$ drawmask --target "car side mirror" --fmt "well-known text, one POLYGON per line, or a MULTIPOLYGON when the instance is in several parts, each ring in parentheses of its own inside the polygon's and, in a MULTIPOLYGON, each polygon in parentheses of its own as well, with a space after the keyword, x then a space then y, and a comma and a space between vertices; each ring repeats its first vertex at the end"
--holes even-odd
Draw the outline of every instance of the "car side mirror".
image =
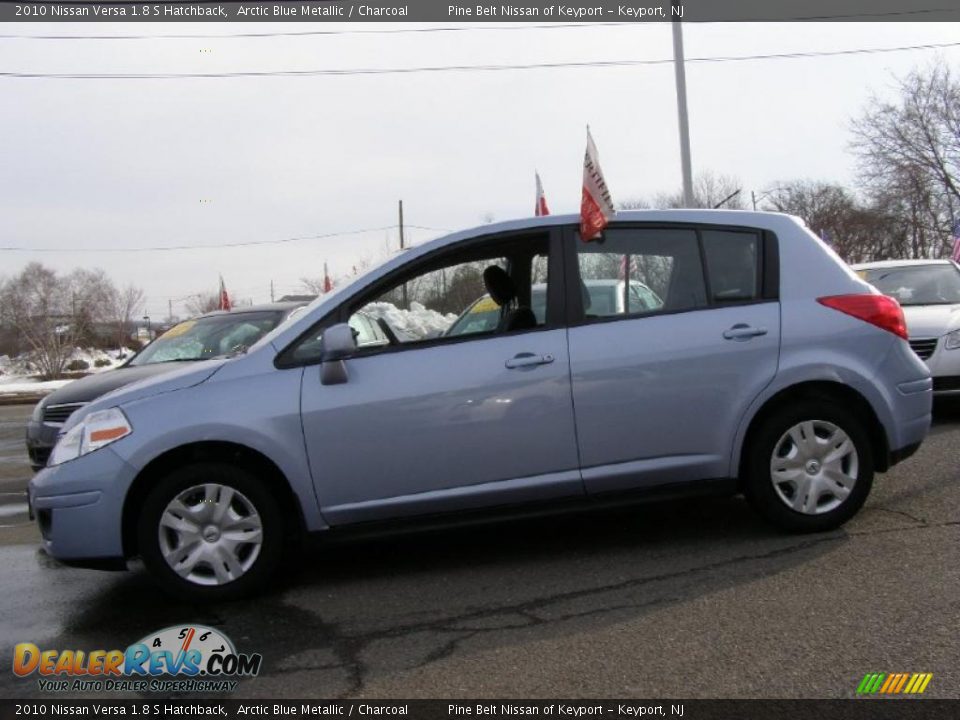
POLYGON ((342 384, 347 382, 348 378, 347 370, 344 360, 352 356, 357 348, 355 337, 352 328, 346 323, 340 323, 325 330, 321 340, 321 383, 325 385, 342 384))

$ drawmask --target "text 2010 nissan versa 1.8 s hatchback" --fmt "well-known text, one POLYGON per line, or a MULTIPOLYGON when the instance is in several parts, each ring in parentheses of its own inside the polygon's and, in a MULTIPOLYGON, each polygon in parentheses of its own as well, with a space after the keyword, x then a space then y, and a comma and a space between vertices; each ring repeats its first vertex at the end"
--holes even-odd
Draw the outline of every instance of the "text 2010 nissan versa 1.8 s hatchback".
POLYGON ((599 241, 581 242, 575 215, 501 223, 444 237, 397 256, 352 284, 321 298, 236 358, 211 360, 123 388, 93 402, 70 418, 46 468, 30 482, 30 500, 48 553, 64 562, 110 568, 138 555, 164 587, 204 600, 235 596, 262 586, 303 533, 444 518, 485 510, 501 515, 547 505, 560 508, 687 492, 742 492, 761 515, 779 527, 800 532, 833 529, 858 512, 875 476, 915 451, 930 428, 932 385, 927 366, 909 349, 901 307, 860 279, 796 219, 783 215, 726 211, 622 212, 599 241), (485 293, 501 308, 496 326, 446 336, 442 329, 485 293), (623 281, 625 301, 594 309, 587 286, 597 280, 623 281), (357 331, 347 323, 360 311, 380 325, 380 342, 358 347, 357 331), (630 282, 641 283, 663 301, 657 308, 631 301, 630 282), (546 310, 541 320, 530 308, 532 286, 546 287, 546 310), (404 333, 390 326, 404 317, 404 333))

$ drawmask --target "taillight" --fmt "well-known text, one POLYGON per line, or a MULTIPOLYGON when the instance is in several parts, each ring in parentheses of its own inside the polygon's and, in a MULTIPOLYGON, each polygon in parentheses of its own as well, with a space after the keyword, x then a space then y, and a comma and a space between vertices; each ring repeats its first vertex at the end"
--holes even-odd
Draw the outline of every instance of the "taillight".
POLYGON ((901 306, 895 299, 885 295, 865 294, 844 295, 821 297, 816 300, 821 304, 877 326, 904 339, 908 339, 906 324, 901 306))

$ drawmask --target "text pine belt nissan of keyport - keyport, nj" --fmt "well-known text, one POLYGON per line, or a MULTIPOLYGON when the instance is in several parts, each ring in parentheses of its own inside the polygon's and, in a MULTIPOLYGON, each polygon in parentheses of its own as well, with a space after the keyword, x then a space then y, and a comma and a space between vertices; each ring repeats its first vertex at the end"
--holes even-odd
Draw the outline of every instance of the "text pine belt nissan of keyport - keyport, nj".
POLYGON ((121 388, 86 405, 69 418, 46 466, 30 482, 29 499, 47 553, 68 564, 120 569, 137 556, 164 588, 204 601, 236 596, 262 588, 305 533, 334 534, 481 518, 613 504, 683 494, 742 494, 763 518, 782 529, 809 533, 835 528, 854 516, 867 497, 876 474, 913 454, 929 431, 932 399, 930 370, 910 348, 901 306, 862 280, 796 218, 779 214, 714 210, 620 212, 598 240, 581 242, 577 216, 549 216, 482 226, 410 248, 355 281, 321 297, 238 355, 204 361, 121 388), (452 327, 481 297, 495 315, 452 327))

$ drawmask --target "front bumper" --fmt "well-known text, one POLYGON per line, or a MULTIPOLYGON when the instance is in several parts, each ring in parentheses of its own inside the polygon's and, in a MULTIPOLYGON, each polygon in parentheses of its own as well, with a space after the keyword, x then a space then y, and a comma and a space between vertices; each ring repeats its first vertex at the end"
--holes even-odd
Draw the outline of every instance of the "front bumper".
POLYGON ((97 567, 123 567, 122 515, 124 498, 135 476, 135 470, 107 447, 58 466, 43 468, 29 483, 29 503, 40 529, 43 547, 52 557, 69 564, 97 567))
POLYGON ((52 424, 30 420, 27 425, 26 432, 26 447, 32 469, 38 471, 46 466, 47 461, 58 438, 59 432, 62 428, 62 424, 52 424))
MULTIPOLYGON (((945 348, 945 338, 941 337, 936 340, 936 344, 932 354, 924 360, 930 370, 934 382, 933 389, 934 395, 939 397, 946 396, 960 396, 960 348, 949 350, 945 348)), ((910 342, 916 342, 913 338, 910 342)), ((919 342, 925 342, 921 338, 919 342)), ((933 342, 932 338, 927 342, 933 342)))

